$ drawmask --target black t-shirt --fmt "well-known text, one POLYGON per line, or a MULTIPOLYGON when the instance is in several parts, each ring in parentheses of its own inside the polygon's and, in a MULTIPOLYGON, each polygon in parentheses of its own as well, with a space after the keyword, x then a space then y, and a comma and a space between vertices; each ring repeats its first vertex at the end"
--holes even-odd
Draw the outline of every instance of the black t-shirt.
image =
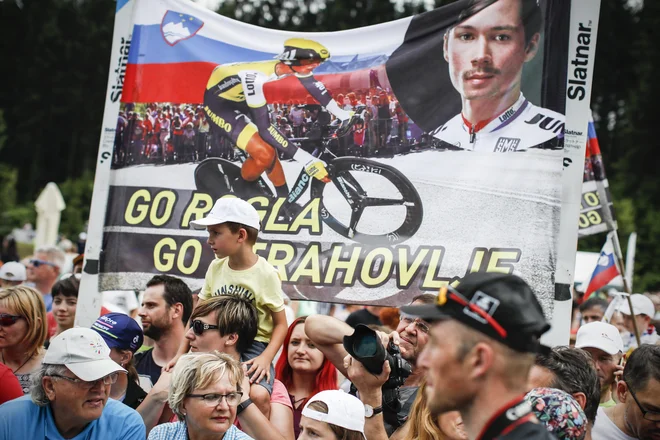
POLYGON ((149 349, 149 350, 141 352, 135 354, 135 367, 139 375, 144 376, 149 376, 153 385, 157 382, 161 374, 162 367, 156 364, 153 359, 153 349, 149 349))
MULTIPOLYGON (((407 387, 403 386, 398 391, 398 398, 400 405, 400 409, 398 412, 398 418, 406 418, 410 413, 411 408, 416 398, 419 387, 407 387)), ((384 425, 389 438, 399 427, 389 423, 384 418, 384 425)))
POLYGON ((129 379, 127 387, 126 394, 124 398, 123 403, 131 408, 135 409, 142 403, 145 398, 147 394, 138 384, 133 381, 129 379))
POLYGON ((534 423, 534 417, 532 413, 530 404, 520 397, 501 408, 489 421, 483 429, 481 435, 477 437, 477 440, 555 440, 557 439, 548 432, 545 425, 534 423))
POLYGON ((361 309, 350 314, 347 318, 345 322, 351 326, 351 327, 355 328, 357 324, 372 325, 382 325, 380 319, 376 316, 372 314, 366 309, 361 309))
MULTIPOLYGON (((538 440, 556 440, 556 437, 549 433, 544 425, 530 422, 526 422, 517 426, 509 432, 493 438, 499 440, 521 440, 525 439, 538 440)), ((485 437, 479 440, 490 440, 485 437)))

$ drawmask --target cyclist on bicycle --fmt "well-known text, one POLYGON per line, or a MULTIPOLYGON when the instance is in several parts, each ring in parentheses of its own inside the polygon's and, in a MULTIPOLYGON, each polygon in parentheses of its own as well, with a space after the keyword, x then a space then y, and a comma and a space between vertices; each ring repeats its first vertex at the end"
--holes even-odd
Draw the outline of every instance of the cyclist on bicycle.
POLYGON ((292 144, 278 128, 270 122, 267 105, 263 90, 264 83, 288 76, 295 76, 316 101, 343 122, 349 122, 352 116, 352 112, 341 109, 324 85, 313 77, 313 70, 330 57, 329 51, 322 45, 314 41, 298 38, 292 38, 284 42, 284 50, 275 60, 269 61, 227 64, 216 67, 209 78, 204 97, 204 110, 211 124, 212 130, 228 138, 249 156, 242 166, 241 171, 242 178, 247 181, 255 181, 265 172, 275 187, 278 197, 287 197, 289 192, 282 166, 278 158, 277 149, 285 156, 305 164, 305 170, 311 176, 321 180, 327 180, 328 174, 324 162, 292 144))

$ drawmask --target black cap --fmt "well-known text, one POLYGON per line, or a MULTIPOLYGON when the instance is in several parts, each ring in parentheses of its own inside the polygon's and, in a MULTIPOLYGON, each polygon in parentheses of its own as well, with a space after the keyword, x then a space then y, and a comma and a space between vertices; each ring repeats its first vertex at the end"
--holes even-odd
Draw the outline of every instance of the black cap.
POLYGON ((546 320, 541 307, 534 293, 527 283, 518 276, 508 274, 479 272, 466 275, 456 289, 449 286, 441 288, 435 305, 406 306, 401 308, 401 312, 431 321, 454 319, 520 352, 538 352, 542 350, 539 339, 542 334, 549 330, 550 326, 546 320))

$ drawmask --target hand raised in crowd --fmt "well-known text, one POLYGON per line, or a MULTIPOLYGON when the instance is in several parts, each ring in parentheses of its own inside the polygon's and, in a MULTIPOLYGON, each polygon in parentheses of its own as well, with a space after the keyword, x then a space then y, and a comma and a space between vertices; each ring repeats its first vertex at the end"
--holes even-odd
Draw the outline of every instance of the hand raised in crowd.
POLYGON ((382 387, 387 381, 391 372, 391 368, 388 361, 384 362, 382 372, 378 375, 371 373, 358 361, 347 355, 344 359, 344 366, 347 371, 348 379, 353 383, 360 393, 361 396, 365 396, 380 391, 382 387))
POLYGON ((170 388, 171 378, 172 373, 164 368, 158 380, 154 385, 150 392, 154 397, 156 399, 161 402, 166 402, 168 397, 168 393, 170 388))
POLYGON ((617 383, 622 380, 624 368, 624 366, 625 365, 621 364, 614 367, 616 368, 614 372, 614 382, 617 383))
POLYGON ((376 333, 379 337, 383 346, 387 349, 390 342, 397 346, 403 356, 405 353, 405 348, 401 347, 400 343, 401 339, 399 333, 393 330, 390 334, 380 331, 376 331, 376 333))
POLYGON ((250 383, 258 383, 265 377, 269 382, 271 378, 270 375, 270 362, 265 356, 261 355, 254 358, 246 361, 242 364, 249 367, 246 374, 250 377, 250 383))
POLYGON ((181 356, 181 354, 177 354, 174 358, 169 361, 162 369, 163 372, 166 372, 171 373, 174 367, 181 356))

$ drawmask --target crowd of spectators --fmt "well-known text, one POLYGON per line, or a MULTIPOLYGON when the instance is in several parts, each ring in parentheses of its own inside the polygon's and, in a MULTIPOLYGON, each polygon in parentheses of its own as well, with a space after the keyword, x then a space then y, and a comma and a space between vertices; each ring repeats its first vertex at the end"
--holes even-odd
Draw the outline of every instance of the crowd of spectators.
POLYGON ((140 292, 122 292, 122 308, 110 301, 90 328, 74 327, 83 258, 77 255, 66 268, 66 253, 57 247, 38 248, 26 262, 6 261, 0 270, 0 438, 160 439, 352 440, 574 439, 656 439, 660 424, 660 347, 654 322, 659 313, 651 295, 631 295, 632 312, 627 300, 593 297, 576 309, 576 333, 570 347, 543 347, 539 337, 550 328, 530 287, 516 275, 479 273, 467 275, 456 288, 447 285, 436 294, 421 294, 403 308, 348 306, 304 302, 286 306, 283 298, 269 297, 274 322, 264 319, 259 290, 275 273, 251 250, 258 231, 247 232, 259 214, 239 199, 231 199, 232 208, 243 220, 236 225, 217 221, 212 213, 195 223, 207 224, 212 238, 218 228, 239 242, 214 244, 216 255, 203 289, 194 293, 183 280, 167 275, 154 275, 140 292), (280 316, 286 316, 285 334, 270 368, 250 370, 250 365, 269 353, 280 316), (231 270, 232 281, 251 294, 220 294, 213 273, 231 270), (642 337, 638 345, 633 322, 642 337), (262 352, 254 358, 255 342, 262 352))
MULTIPOLYGON (((144 104, 124 104, 119 114, 115 133, 113 167, 119 168, 135 164, 150 163, 182 163, 197 162, 209 157, 221 157, 233 161, 236 156, 234 145, 227 138, 216 133, 211 128, 212 123, 207 117, 201 104, 148 103, 144 104)), ((356 111, 364 117, 354 125, 349 133, 328 143, 328 147, 338 156, 372 157, 404 153, 431 146, 431 141, 427 134, 411 130, 412 123, 392 93, 381 89, 372 88, 335 95, 335 99, 343 110, 356 111)), ((318 146, 321 139, 329 137, 338 124, 334 117, 311 99, 307 101, 293 100, 269 104, 271 122, 288 138, 298 139, 302 146, 311 150, 318 146)))

